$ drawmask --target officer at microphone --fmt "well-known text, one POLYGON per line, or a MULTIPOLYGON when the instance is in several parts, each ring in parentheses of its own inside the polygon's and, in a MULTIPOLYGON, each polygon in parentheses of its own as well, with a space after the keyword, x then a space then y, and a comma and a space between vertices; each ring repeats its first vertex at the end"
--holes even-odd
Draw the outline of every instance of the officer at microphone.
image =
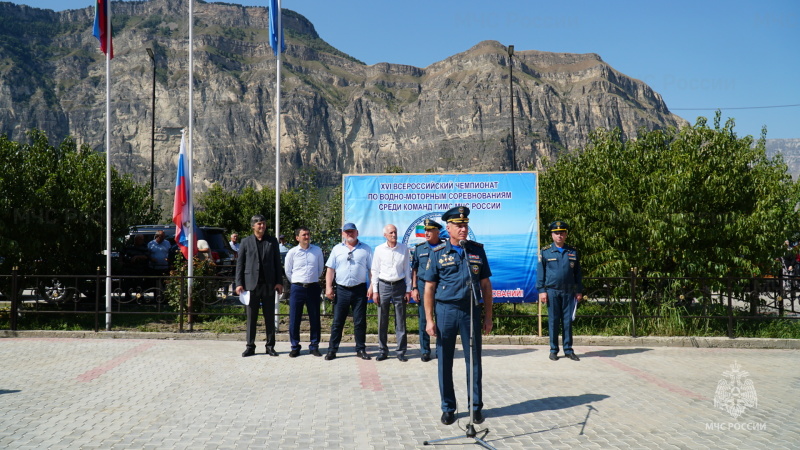
POLYGON ((437 337, 438 373, 442 411, 441 422, 447 426, 455 422, 456 403, 452 370, 456 339, 460 334, 469 378, 470 364, 474 375, 474 384, 467 378, 467 391, 472 385, 471 404, 467 406, 474 411, 474 423, 479 424, 483 422, 481 346, 481 329, 486 335, 492 331, 492 299, 491 270, 482 244, 467 240, 470 208, 459 206, 446 211, 441 217, 445 221, 449 239, 434 247, 426 265, 426 282, 424 292, 425 311, 427 322, 426 330, 429 335, 437 337), (471 307, 472 311, 475 350, 473 359, 470 345, 470 325, 471 307), (483 299, 484 313, 482 318, 479 302, 483 299), (477 302, 472 302, 472 291, 477 297, 477 302))

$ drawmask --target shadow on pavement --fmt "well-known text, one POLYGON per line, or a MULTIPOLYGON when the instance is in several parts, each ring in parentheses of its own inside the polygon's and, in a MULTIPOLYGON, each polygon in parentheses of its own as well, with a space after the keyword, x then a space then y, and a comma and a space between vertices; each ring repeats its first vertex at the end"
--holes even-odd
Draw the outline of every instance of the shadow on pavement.
POLYGON ((508 349, 489 349, 484 347, 482 350, 482 357, 498 357, 513 356, 523 354, 536 352, 538 350, 530 348, 508 349))
POLYGON ((519 415, 544 411, 560 410, 600 401, 610 397, 608 395, 600 394, 583 394, 578 396, 551 397, 527 400, 516 404, 486 410, 486 416, 495 418, 504 416, 519 415))
POLYGON ((0 395, 4 394, 17 393, 21 392, 21 390, 8 390, 0 389, 0 395))
POLYGON ((620 349, 613 349, 593 351, 581 354, 580 353, 580 357, 614 357, 631 354, 641 353, 653 350, 649 348, 622 348, 620 349))

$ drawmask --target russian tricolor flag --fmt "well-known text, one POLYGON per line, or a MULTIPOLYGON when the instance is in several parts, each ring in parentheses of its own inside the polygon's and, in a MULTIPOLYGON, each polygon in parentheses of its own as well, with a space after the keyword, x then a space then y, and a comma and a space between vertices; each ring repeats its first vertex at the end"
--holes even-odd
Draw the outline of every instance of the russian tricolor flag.
MULTIPOLYGON (((188 260, 188 232, 187 228, 192 220, 189 198, 189 194, 191 187, 191 181, 188 177, 188 161, 186 157, 185 144, 185 135, 182 135, 177 171, 175 194, 173 210, 173 221, 176 225, 175 241, 185 258, 188 260)), ((195 250, 194 254, 196 254, 196 248, 197 234, 193 233, 195 250)))
POLYGON ((99 40, 101 51, 105 54, 109 54, 109 59, 113 59, 113 40, 109 39, 109 34, 111 34, 110 25, 108 21, 109 14, 108 5, 108 0, 97 0, 95 14, 93 29, 93 35, 99 40), (110 41, 110 52, 106 47, 110 41))

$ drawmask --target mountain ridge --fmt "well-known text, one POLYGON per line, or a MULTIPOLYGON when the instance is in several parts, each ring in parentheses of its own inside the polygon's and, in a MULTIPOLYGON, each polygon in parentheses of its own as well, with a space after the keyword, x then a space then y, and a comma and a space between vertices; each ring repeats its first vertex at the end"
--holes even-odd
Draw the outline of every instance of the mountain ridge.
MULTIPOLYGON (((337 185, 343 173, 378 173, 397 166, 411 172, 440 171, 490 171, 511 169, 508 48, 495 41, 486 41, 423 68, 386 62, 367 65, 326 43, 304 16, 284 8, 287 51, 283 54, 281 113, 281 184, 292 187, 301 169, 314 169, 321 185, 337 185)), ((202 190, 217 182, 228 189, 274 185, 275 59, 267 42, 267 8, 197 2, 195 9, 195 101, 194 164, 195 184, 202 190)), ((0 2, 3 25, 15 20, 20 38, 0 30, 0 50, 18 49, 19 59, 0 64, 0 131, 19 141, 27 127, 41 128, 56 142, 69 135, 99 151, 104 150, 105 61, 91 32, 93 8, 55 12, 0 2), (39 30, 50 22, 55 35, 39 30)), ((661 96, 644 83, 618 72, 597 54, 553 53, 537 50, 517 50, 513 58, 516 166, 524 169, 541 167, 541 161, 584 146, 592 129, 620 127, 626 137, 635 137, 638 130, 681 126, 687 122, 670 113, 661 96)), ((180 130, 188 126, 187 0, 154 0, 114 4, 115 57, 112 61, 111 162, 140 181, 149 180, 152 63, 144 48, 152 47, 156 55, 156 188, 168 193, 173 184, 180 130)))

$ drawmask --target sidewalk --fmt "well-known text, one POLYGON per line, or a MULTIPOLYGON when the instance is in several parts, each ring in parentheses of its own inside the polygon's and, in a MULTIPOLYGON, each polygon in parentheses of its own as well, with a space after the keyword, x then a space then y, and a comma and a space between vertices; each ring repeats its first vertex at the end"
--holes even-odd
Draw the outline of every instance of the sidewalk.
MULTIPOLYGON (((244 342, 218 339, 81 339, 53 332, 33 337, 29 331, 0 340, 0 448, 215 448, 241 449, 248 448, 423 448, 423 441, 462 435, 467 415, 462 411, 456 425, 441 425, 436 361, 421 363, 416 350, 409 350, 409 363, 391 359, 381 362, 356 360, 352 344, 344 343, 336 360, 328 361, 308 355, 305 346, 300 358, 288 358, 289 343, 278 342, 279 358, 265 356, 261 344, 255 357, 241 358, 244 342)), ((497 448, 796 448, 800 438, 796 411, 800 408, 800 350, 729 348, 689 342, 688 346, 672 347, 632 340, 605 347, 576 336, 576 350, 582 361, 549 361, 546 345, 484 345, 484 390, 486 422, 475 428, 491 430, 485 440, 497 448), (744 392, 754 388, 758 401, 737 411, 720 404, 731 391, 721 381, 734 382, 737 374, 744 392)), ((459 402, 466 402, 463 362, 457 360, 454 371, 459 402)), ((470 438, 424 448, 475 447, 470 438)), ((375 356, 377 347, 369 344, 368 349, 375 356)))

